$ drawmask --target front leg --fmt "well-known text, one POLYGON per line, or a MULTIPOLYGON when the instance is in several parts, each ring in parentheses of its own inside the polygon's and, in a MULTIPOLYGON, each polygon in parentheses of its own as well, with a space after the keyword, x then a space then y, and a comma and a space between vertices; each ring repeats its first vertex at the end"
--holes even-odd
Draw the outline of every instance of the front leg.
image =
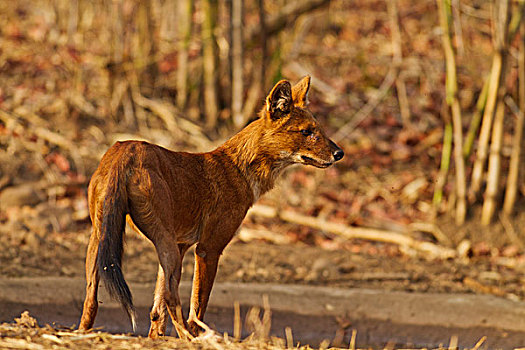
POLYGON ((224 249, 234 236, 240 226, 248 208, 235 208, 230 205, 226 207, 216 208, 216 213, 223 213, 223 215, 217 215, 214 219, 207 222, 195 249, 195 264, 190 308, 188 320, 188 330, 196 337, 202 330, 196 321, 203 321, 210 295, 216 275, 219 259, 224 249))

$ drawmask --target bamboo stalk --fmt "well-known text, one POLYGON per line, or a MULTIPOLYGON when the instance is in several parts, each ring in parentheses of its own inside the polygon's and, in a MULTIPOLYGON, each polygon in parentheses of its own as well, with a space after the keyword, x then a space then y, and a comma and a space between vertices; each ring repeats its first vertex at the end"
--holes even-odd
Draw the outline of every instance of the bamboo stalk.
POLYGON ((467 134, 463 150, 463 155, 466 161, 469 158, 472 151, 472 147, 475 139, 477 135, 481 121, 481 118, 486 105, 488 92, 489 83, 490 79, 486 78, 482 90, 478 98, 476 105, 476 109, 472 117, 467 134))
POLYGON ((188 55, 188 51, 191 35, 193 0, 180 0, 178 6, 178 41, 177 45, 178 49, 178 66, 176 78, 176 85, 177 89, 176 102, 178 108, 182 110, 186 107, 188 95, 188 78, 189 72, 188 55))
POLYGON ((451 15, 450 3, 446 0, 437 0, 441 27, 443 31, 442 38, 442 43, 445 55, 447 76, 446 75, 447 104, 451 107, 454 145, 454 157, 456 168, 456 193, 457 197, 456 204, 456 222, 459 226, 464 223, 466 215, 466 181, 462 145, 463 139, 462 130, 461 111, 459 101, 457 95, 457 81, 455 57, 450 36, 449 26, 451 15))
POLYGON ((441 161, 440 168, 436 181, 433 198, 433 204, 437 209, 441 203, 443 195, 443 189, 445 184, 449 169, 450 165, 450 160, 452 152, 452 148, 453 130, 452 125, 448 111, 448 108, 446 104, 444 104, 442 110, 442 114, 444 121, 445 127, 444 125, 443 145, 441 161))
MULTIPOLYGON (((397 0, 386 0, 392 37, 393 63, 396 67, 396 69, 400 70, 403 62, 401 32, 399 26, 399 19, 397 7, 397 0)), ((410 111, 403 74, 398 74, 396 80, 396 89, 400 110, 401 119, 404 127, 408 127, 411 126, 411 118, 410 111)))
POLYGON ((496 208, 496 197, 498 193, 501 163, 501 155, 500 155, 503 139, 503 134, 505 110, 505 105, 503 100, 505 92, 504 80, 505 70, 504 72, 505 62, 506 38, 508 25, 510 5, 508 0, 503 0, 496 3, 495 9, 496 31, 495 29, 496 45, 499 49, 496 54, 501 56, 502 66, 500 81, 497 91, 497 108, 492 128, 492 132, 487 177, 487 183, 482 211, 481 222, 484 226, 490 224, 496 208))
POLYGON ((138 47, 135 53, 134 62, 134 67, 138 74, 142 88, 145 85, 153 90, 156 82, 157 81, 158 71, 156 62, 150 62, 150 57, 156 57, 158 50, 156 19, 155 19, 151 1, 139 1, 138 6, 137 15, 135 20, 137 28, 138 40, 138 47))
POLYGON ((267 82, 266 74, 266 70, 268 58, 267 38, 266 19, 264 0, 258 0, 258 10, 260 25, 260 34, 261 54, 260 79, 259 78, 260 84, 259 91, 266 91, 266 80, 267 82))
POLYGON ((79 0, 70 0, 69 3, 69 8, 68 23, 67 30, 68 44, 73 45, 75 44, 74 39, 75 34, 77 34, 78 30, 78 21, 80 13, 79 12, 79 0))
POLYGON ((503 209, 506 214, 511 214, 513 210, 516 199, 519 180, 519 173, 521 154, 523 130, 525 117, 525 22, 522 19, 520 33, 521 38, 519 46, 518 66, 519 74, 518 80, 519 84, 519 113, 516 120, 512 149, 507 180, 503 209))
POLYGON ((499 182, 501 163, 500 153, 502 144, 503 134, 503 126, 505 106, 501 99, 498 103, 492 130, 492 142, 490 148, 489 162, 487 176, 487 185, 482 210, 481 221, 482 225, 486 225, 490 224, 496 208, 496 197, 498 193, 499 182))
POLYGON ((488 146, 493 119, 494 110, 496 105, 497 90, 501 80, 502 60, 502 55, 498 50, 493 57, 492 67, 490 75, 487 99, 487 103, 484 110, 478 143, 478 147, 472 173, 471 182, 470 195, 473 199, 476 197, 481 187, 483 176, 484 168, 488 153, 488 146))
POLYGON ((216 127, 218 115, 217 75, 218 65, 218 52, 216 40, 214 32, 216 28, 217 10, 218 0, 202 0, 202 10, 204 15, 204 19, 202 24, 203 66, 204 98, 204 108, 207 128, 212 128, 216 127))
POLYGON ((243 102, 243 46, 242 27, 243 5, 242 0, 231 0, 231 8, 232 52, 231 68, 232 74, 232 84, 231 88, 232 92, 232 117, 234 126, 238 129, 244 125, 245 119, 242 112, 243 102))
MULTIPOLYGON (((503 81, 504 61, 504 57, 503 52, 505 44, 505 36, 508 18, 508 15, 504 26, 498 25, 494 33, 495 41, 495 52, 493 56, 492 66, 490 76, 486 106, 484 111, 478 144, 477 156, 473 168, 470 192, 469 196, 475 199, 481 188, 483 177, 484 168, 488 155, 489 143, 494 115, 494 111, 496 107, 499 88, 503 81)), ((503 1, 508 4, 508 0, 503 1)), ((501 4, 497 0, 496 4, 501 4)))

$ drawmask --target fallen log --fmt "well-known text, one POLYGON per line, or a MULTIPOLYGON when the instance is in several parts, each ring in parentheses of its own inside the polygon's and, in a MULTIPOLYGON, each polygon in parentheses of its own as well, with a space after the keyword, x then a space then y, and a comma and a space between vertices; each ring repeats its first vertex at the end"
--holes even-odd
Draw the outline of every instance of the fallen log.
POLYGON ((308 216, 289 210, 281 210, 265 205, 254 205, 247 214, 250 215, 269 218, 278 218, 287 222, 303 225, 327 232, 339 235, 348 239, 360 239, 395 244, 403 247, 407 247, 426 254, 432 258, 449 259, 457 256, 457 252, 453 249, 440 246, 430 242, 419 241, 407 235, 402 233, 378 229, 358 227, 352 227, 344 224, 331 222, 319 218, 308 216))

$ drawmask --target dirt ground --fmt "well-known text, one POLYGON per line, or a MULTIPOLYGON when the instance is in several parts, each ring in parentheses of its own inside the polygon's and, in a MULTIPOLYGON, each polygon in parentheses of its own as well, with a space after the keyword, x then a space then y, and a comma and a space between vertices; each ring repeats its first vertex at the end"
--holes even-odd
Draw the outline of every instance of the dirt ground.
MULTIPOLYGON (((402 253, 396 245, 360 241, 352 242, 344 249, 332 249, 303 243, 285 244, 273 244, 258 240, 243 242, 237 237, 226 249, 221 259, 217 278, 218 282, 249 282, 321 285, 325 286, 380 289, 391 291, 408 291, 448 293, 487 293, 514 299, 522 299, 525 295, 523 276, 525 265, 523 257, 512 251, 502 253, 515 255, 511 257, 504 256, 498 251, 479 244, 475 247, 477 256, 450 260, 433 260, 421 255, 412 256, 402 253)), ((44 237, 38 235, 14 231, 1 237, 0 275, 7 277, 67 276, 72 277, 84 277, 84 262, 89 232, 87 228, 83 231, 51 234, 44 237)), ((123 264, 126 279, 133 282, 151 282, 155 280, 157 269, 157 258, 153 247, 149 241, 128 230, 123 264)), ((183 264, 183 280, 191 280, 193 272, 193 253, 191 249, 185 257, 183 264)))
MULTIPOLYGON (((309 286, 331 287, 335 290, 372 290, 378 293, 377 301, 368 300, 369 305, 359 307, 372 310, 375 304, 393 292, 404 292, 429 297, 426 302, 399 308, 408 309, 423 320, 436 317, 428 307, 439 302, 439 298, 454 299, 466 294, 487 294, 511 301, 522 300, 525 294, 522 278, 523 264, 519 255, 506 260, 499 254, 486 252, 470 258, 449 260, 431 260, 420 255, 409 256, 393 245, 357 241, 345 249, 329 249, 304 243, 286 244, 273 244, 258 240, 245 242, 237 238, 226 249, 221 260, 217 280, 219 286, 233 282, 267 284, 269 295, 273 298, 270 286, 276 284, 286 286, 291 290, 309 286)), ((322 337, 332 340, 341 324, 347 322, 348 329, 344 333, 344 341, 347 345, 353 328, 359 329, 358 346, 381 347, 384 341, 390 340, 399 346, 436 346, 440 343, 446 344, 454 334, 460 334, 460 344, 471 346, 483 335, 489 339, 483 348, 513 349, 525 338, 522 333, 498 328, 487 328, 483 321, 467 328, 449 326, 447 321, 438 326, 400 325, 393 320, 380 321, 366 318, 360 312, 358 317, 347 320, 332 316, 328 311, 318 312, 313 316, 300 316, 301 310, 295 312, 278 310, 274 312, 273 332, 284 338, 283 330, 286 325, 293 324, 297 340, 319 347, 322 337)), ((88 228, 76 232, 52 234, 43 239, 37 236, 26 235, 19 246, 3 244, 0 254, 0 276, 17 278, 35 278, 37 282, 53 276, 65 279, 61 288, 57 279, 57 288, 73 293, 68 278, 73 278, 78 286, 74 288, 74 302, 65 309, 74 310, 72 317, 65 318, 63 306, 43 302, 42 296, 28 295, 22 304, 10 303, 0 306, 13 317, 26 309, 35 310, 44 322, 71 325, 77 321, 83 296, 84 258, 89 232, 88 228)), ((124 262, 124 273, 137 299, 144 298, 135 286, 148 286, 145 299, 147 305, 139 305, 143 326, 148 324, 147 315, 157 269, 157 259, 152 246, 147 240, 130 231, 127 235, 124 262)), ((116 305, 100 314, 98 320, 111 332, 129 332, 125 316, 116 305)), ((211 307, 205 320, 218 329, 230 332, 233 311, 229 308, 211 307)), ((183 265, 183 283, 186 290, 193 271, 193 251, 186 255, 183 265)), ((103 341, 118 345, 119 340, 102 336, 103 341)), ((459 312, 444 317, 464 318, 469 316, 459 312)), ((246 318, 249 310, 245 306, 242 310, 242 318, 246 318)), ((234 288, 229 292, 235 295, 241 291, 234 288)), ((314 298, 311 303, 325 303, 314 298)))

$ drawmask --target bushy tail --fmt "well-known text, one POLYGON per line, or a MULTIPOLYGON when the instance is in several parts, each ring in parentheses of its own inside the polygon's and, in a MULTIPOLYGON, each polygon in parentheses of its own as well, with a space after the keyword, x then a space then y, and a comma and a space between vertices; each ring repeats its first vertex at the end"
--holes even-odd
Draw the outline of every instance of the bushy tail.
POLYGON ((126 171, 125 169, 119 169, 112 177, 109 184, 103 206, 103 215, 97 261, 100 275, 103 280, 107 290, 111 297, 119 301, 127 312, 135 333, 136 327, 136 315, 130 290, 124 278, 121 268, 121 264, 123 252, 123 238, 125 227, 125 217, 127 212, 126 171))

